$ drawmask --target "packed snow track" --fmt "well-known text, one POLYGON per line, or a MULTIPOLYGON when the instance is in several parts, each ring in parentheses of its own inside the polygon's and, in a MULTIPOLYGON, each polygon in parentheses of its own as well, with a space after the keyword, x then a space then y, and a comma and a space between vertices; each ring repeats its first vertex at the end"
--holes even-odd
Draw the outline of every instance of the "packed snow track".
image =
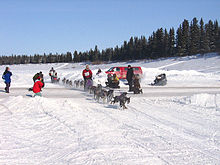
MULTIPOLYGON (((134 97, 158 97, 179 96, 191 96, 195 94, 203 93, 216 94, 220 93, 220 87, 144 87, 143 90, 144 93, 139 95, 135 95, 131 93, 128 94, 129 96, 134 97)), ((85 97, 86 93, 82 89, 78 88, 45 88, 43 90, 42 89, 43 97, 50 98, 81 98, 85 97)), ((9 94, 5 94, 3 90, 0 90, 0 98, 6 98, 9 96, 17 96, 32 97, 34 93, 30 92, 29 92, 27 88, 12 88, 10 93, 9 94)), ((118 95, 123 92, 127 92, 128 89, 123 87, 124 88, 119 89, 115 89, 115 92, 114 90, 115 95, 118 95)))
MULTIPOLYGON (((0 98, 0 114, 1 118, 0 125, 0 164, 158 164, 219 164, 220 160, 220 102, 216 102, 220 99, 220 94, 208 94, 204 95, 200 94, 182 97, 156 97, 152 98, 140 97, 133 97, 131 102, 126 110, 119 109, 117 105, 113 105, 98 103, 90 95, 78 90, 62 89, 44 89, 49 93, 47 98, 28 98, 25 96, 11 96, 8 98, 0 98), (213 97, 214 105, 198 105, 198 101, 205 101, 213 97), (57 94, 55 97, 49 98, 55 93, 62 93, 62 95, 72 96, 72 98, 61 97, 57 94)), ((15 89, 15 92, 21 92, 26 89, 15 89)))

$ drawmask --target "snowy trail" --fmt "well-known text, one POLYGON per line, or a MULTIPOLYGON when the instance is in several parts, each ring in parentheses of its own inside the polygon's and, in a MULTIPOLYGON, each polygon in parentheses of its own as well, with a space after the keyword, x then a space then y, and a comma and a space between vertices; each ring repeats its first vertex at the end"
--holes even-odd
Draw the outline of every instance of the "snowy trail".
MULTIPOLYGON (((128 94, 129 96, 134 97, 160 97, 185 96, 191 96, 195 94, 203 93, 216 94, 220 93, 220 87, 144 87, 143 90, 144 94, 136 95, 132 94, 128 94)), ((86 94, 82 89, 68 88, 60 87, 58 88, 44 88, 42 93, 44 97, 49 98, 84 98, 86 94)), ((5 94, 3 90, 0 91, 0 98, 6 98, 9 96, 17 96, 30 97, 33 93, 28 91, 27 88, 11 88, 11 90, 10 94, 5 94)), ((114 94, 118 95, 122 92, 126 92, 128 88, 122 88, 120 89, 116 89, 114 94)))
POLYGON ((183 63, 187 62, 185 61, 181 61, 177 62, 169 64, 162 66, 156 68, 158 69, 164 69, 171 66, 177 65, 183 63))
POLYGON ((211 113, 203 109, 192 106, 188 106, 180 102, 180 100, 175 102, 172 98, 133 98, 126 111, 117 109, 117 105, 108 105, 95 102, 90 96, 85 94, 84 99, 80 98, 69 99, 63 98, 32 98, 28 99, 21 96, 15 97, 10 97, 10 99, 0 99, 0 113, 1 117, 0 126, 0 164, 133 164, 141 164, 158 165, 169 164, 173 165, 180 164, 218 164, 220 161, 220 113, 210 108, 211 113))
MULTIPOLYGON (((127 105, 128 109, 124 110, 120 109, 118 104, 107 104, 95 101, 92 95, 85 92, 81 89, 68 88, 61 85, 51 83, 47 72, 53 67, 58 70, 58 74, 61 79, 66 78, 74 81, 82 78, 82 71, 85 67, 85 63, 40 64, 14 65, 10 66, 13 73, 10 95, 4 92, 5 83, 0 78, 0 164, 15 165, 21 164, 34 165, 46 165, 99 164, 148 165, 220 165, 220 70, 219 66, 220 56, 215 53, 201 56, 162 59, 150 61, 137 61, 130 64, 134 66, 141 66, 144 73, 141 85, 145 94, 135 95, 128 92, 131 102, 127 105), (43 91, 43 97, 32 97, 32 92, 27 91, 33 84, 32 76, 40 71, 44 72, 46 85, 43 91), (168 85, 164 87, 148 86, 154 79, 156 74, 167 73, 168 85)), ((106 77, 105 73, 95 76, 96 71, 100 68, 104 71, 113 66, 127 66, 129 62, 89 65, 94 74, 94 82, 105 85, 106 77)), ((115 90, 115 96, 128 90, 123 80, 120 84, 121 88, 115 90)), ((6 66, 0 66, 2 73, 6 66)))

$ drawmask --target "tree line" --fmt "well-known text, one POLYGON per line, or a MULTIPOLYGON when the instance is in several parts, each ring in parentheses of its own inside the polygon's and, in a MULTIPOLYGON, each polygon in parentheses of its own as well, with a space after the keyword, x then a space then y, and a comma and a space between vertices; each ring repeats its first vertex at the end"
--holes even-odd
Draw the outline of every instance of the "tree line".
POLYGON ((71 52, 67 52, 66 54, 57 54, 59 53, 53 54, 51 53, 47 55, 44 52, 44 55, 35 54, 34 56, 20 55, 4 56, 0 56, 0 65, 23 64, 31 64, 48 63, 56 63, 67 62, 71 62, 73 61, 72 54, 71 52))
POLYGON ((0 64, 17 64, 40 63, 48 63, 71 62, 87 62, 120 61, 132 60, 149 59, 155 59, 165 57, 183 56, 187 56, 197 54, 202 54, 212 52, 220 52, 220 28, 217 20, 214 21, 210 20, 205 24, 202 18, 198 22, 197 18, 193 18, 191 22, 184 20, 179 26, 176 31, 172 27, 168 30, 166 29, 160 28, 153 32, 152 35, 147 38, 145 36, 137 37, 131 37, 129 41, 125 41, 121 47, 117 46, 113 48, 109 48, 99 51, 97 44, 94 49, 90 49, 89 51, 81 52, 74 51, 74 53, 68 52, 64 54, 53 54, 51 53, 47 55, 46 54, 40 55, 36 54, 33 56, 22 55, 2 56, 0 58, 0 64))

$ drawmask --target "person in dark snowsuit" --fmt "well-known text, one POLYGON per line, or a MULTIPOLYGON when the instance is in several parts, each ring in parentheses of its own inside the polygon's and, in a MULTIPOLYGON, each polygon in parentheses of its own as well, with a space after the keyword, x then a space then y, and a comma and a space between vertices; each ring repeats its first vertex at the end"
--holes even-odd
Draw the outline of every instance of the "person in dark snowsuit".
POLYGON ((134 74, 133 69, 132 70, 131 65, 128 65, 128 68, 126 78, 128 82, 129 87, 129 91, 130 91, 134 90, 132 88, 132 82, 134 74))
POLYGON ((143 92, 140 85, 139 79, 139 75, 135 75, 134 78, 133 83, 134 85, 133 90, 134 94, 138 94, 143 93, 143 92))
POLYGON ((8 67, 6 67, 5 72, 4 72, 2 77, 5 81, 6 86, 5 89, 6 93, 9 93, 9 88, 11 83, 11 79, 12 73, 10 72, 10 68, 8 67))
POLYGON ((35 74, 33 78, 34 83, 37 81, 35 80, 39 80, 39 77, 43 79, 42 80, 41 82, 43 83, 43 87, 44 87, 44 83, 43 74, 40 70, 40 72, 35 74))

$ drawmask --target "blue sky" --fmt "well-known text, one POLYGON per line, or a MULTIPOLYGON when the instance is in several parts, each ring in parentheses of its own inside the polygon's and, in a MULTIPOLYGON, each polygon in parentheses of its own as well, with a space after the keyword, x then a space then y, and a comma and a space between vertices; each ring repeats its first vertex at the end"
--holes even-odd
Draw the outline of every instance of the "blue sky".
POLYGON ((83 51, 93 48, 97 45, 99 49, 102 49, 122 44, 124 40, 128 40, 132 36, 138 36, 145 35, 147 38, 152 32, 161 27, 166 28, 174 27, 176 29, 185 18, 191 21, 193 17, 203 18, 206 23, 209 19, 216 20, 220 23, 220 0, 138 0, 0 0, 0 55, 22 54, 47 53, 64 53, 68 51, 74 52, 74 50, 83 51))

